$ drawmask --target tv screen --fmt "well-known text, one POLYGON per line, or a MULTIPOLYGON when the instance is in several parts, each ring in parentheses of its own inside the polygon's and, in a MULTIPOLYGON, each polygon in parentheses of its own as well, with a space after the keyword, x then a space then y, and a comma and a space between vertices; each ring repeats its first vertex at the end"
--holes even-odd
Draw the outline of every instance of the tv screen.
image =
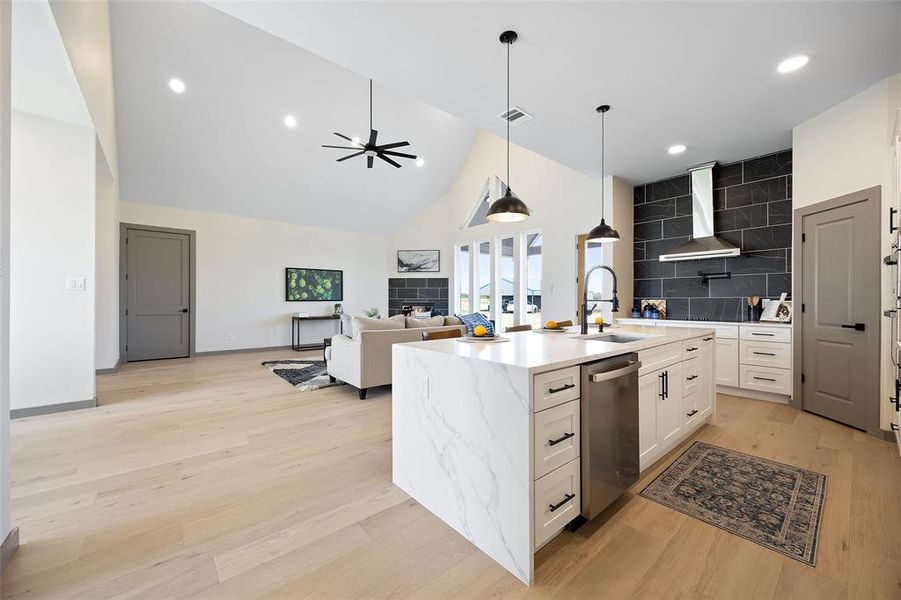
POLYGON ((343 301, 343 271, 337 270, 296 268, 288 267, 286 271, 286 301, 343 301))

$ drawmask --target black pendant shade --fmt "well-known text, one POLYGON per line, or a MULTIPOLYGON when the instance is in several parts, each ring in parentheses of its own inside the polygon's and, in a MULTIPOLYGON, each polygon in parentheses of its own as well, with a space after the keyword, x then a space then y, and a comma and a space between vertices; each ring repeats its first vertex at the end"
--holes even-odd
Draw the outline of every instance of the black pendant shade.
POLYGON ((601 208, 602 216, 600 224, 594 227, 587 235, 587 241, 604 243, 617 241, 621 238, 617 231, 610 226, 606 224, 604 216, 604 188, 605 166, 605 115, 612 108, 608 105, 600 105, 596 110, 602 117, 601 154, 601 208))
POLYGON ((621 238, 617 231, 607 224, 602 217, 600 224, 593 228, 588 234, 587 241, 592 242, 608 242, 617 241, 621 238))
POLYGON ((505 195, 501 198, 492 203, 487 214, 487 220, 494 222, 519 222, 528 219, 531 214, 530 210, 523 201, 513 194, 511 189, 508 186, 505 195))
MULTIPOLYGON (((530 217, 531 212, 524 202, 512 193, 510 186, 510 121, 506 118, 506 191, 504 196, 492 203, 487 214, 487 219, 492 222, 502 222, 507 223, 524 221, 530 217)), ((515 31, 505 31, 499 36, 499 41, 507 47, 506 58, 506 90, 507 110, 505 114, 509 115, 510 109, 510 46, 517 40, 518 36, 515 31)))

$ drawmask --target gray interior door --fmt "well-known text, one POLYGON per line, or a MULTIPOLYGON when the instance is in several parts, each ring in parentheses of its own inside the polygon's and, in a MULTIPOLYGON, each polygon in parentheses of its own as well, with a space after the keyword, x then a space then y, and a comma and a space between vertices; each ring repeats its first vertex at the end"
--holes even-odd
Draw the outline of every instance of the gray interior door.
POLYGON ((802 220, 802 268, 804 311, 801 316, 803 320, 803 409, 864 430, 872 427, 874 413, 878 420, 880 312, 879 307, 880 274, 878 204, 874 207, 873 199, 854 195, 858 200, 845 205, 804 216, 802 220))
POLYGON ((126 291, 127 295, 126 314, 126 361, 186 357, 190 354, 190 239, 186 234, 128 228, 126 235, 126 291))

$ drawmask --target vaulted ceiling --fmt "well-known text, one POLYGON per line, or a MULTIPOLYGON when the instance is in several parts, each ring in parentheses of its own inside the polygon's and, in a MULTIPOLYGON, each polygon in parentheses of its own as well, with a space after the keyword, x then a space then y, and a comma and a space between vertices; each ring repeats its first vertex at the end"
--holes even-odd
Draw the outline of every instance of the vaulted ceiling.
POLYGON ((504 124, 497 116, 504 108, 504 49, 496 38, 503 29, 517 29, 521 39, 512 47, 512 101, 536 116, 511 130, 514 142, 592 176, 599 175, 599 119, 594 106, 609 102, 607 171, 637 183, 669 176, 691 165, 713 159, 726 162, 791 146, 791 128, 901 68, 901 2, 303 2, 222 0, 163 2, 113 1, 111 11, 123 199, 379 233, 391 231, 443 193, 458 170, 478 127, 503 135, 504 124), (426 166, 366 170, 359 159, 336 164, 336 155, 318 145, 335 141, 332 130, 365 137, 368 128, 367 77, 375 78, 375 126, 383 140, 410 139, 412 153, 425 156, 426 166), (809 66, 788 76, 776 73, 777 62, 800 52, 812 56, 809 66), (188 91, 174 96, 165 83, 173 76, 184 80, 188 91), (670 157, 665 149, 676 142, 688 145, 686 153, 670 157), (286 130, 281 119, 288 113, 297 115, 299 127, 286 130))

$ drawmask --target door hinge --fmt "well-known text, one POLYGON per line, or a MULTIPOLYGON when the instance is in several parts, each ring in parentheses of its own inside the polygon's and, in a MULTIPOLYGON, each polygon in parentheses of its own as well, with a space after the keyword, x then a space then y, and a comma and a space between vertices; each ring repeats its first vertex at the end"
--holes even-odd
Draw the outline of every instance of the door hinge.
POLYGON ((804 233, 802 233, 801 238, 802 243, 806 241, 806 234, 804 233))
POLYGON ((128 351, 128 346, 126 343, 125 348, 125 350, 128 351))
POLYGON ((802 373, 801 376, 801 382, 802 384, 805 383, 805 374, 802 373))
POLYGON ((805 305, 803 302, 801 305, 801 312, 804 313, 805 311, 805 305))
POLYGON ((125 276, 125 280, 128 280, 128 273, 126 273, 125 276))
POLYGON ((125 311, 125 312, 126 317, 129 313, 127 308, 125 311))

